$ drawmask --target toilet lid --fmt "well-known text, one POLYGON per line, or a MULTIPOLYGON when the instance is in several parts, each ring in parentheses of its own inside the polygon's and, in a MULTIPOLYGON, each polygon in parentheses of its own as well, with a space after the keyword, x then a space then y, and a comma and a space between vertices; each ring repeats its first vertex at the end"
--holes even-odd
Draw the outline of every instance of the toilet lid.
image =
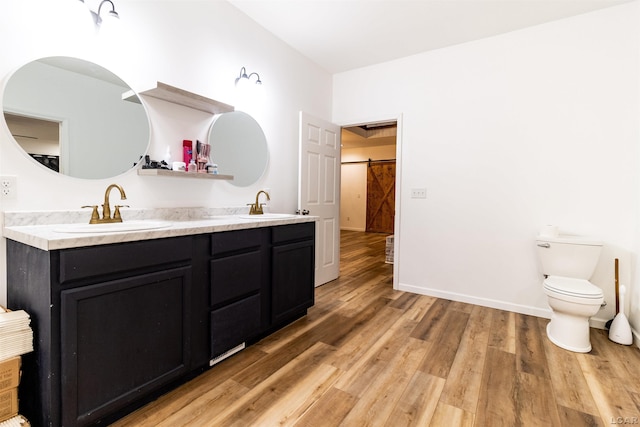
POLYGON ((570 296, 595 299, 604 297, 603 296, 602 290, 588 281, 583 279, 569 278, 557 276, 549 276, 544 282, 544 287, 548 290, 570 296))

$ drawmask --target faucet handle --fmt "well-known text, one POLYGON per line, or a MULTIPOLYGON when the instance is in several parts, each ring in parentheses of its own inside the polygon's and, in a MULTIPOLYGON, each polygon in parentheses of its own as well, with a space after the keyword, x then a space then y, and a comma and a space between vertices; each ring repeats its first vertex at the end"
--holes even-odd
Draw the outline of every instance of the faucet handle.
POLYGON ((129 205, 115 205, 115 209, 114 213, 113 218, 116 222, 122 222, 122 220, 120 210, 121 207, 129 207, 129 205))
POLYGON ((87 206, 82 206, 82 208, 92 208, 92 212, 90 222, 90 224, 94 224, 98 222, 99 220, 98 206, 96 205, 85 205, 87 206))

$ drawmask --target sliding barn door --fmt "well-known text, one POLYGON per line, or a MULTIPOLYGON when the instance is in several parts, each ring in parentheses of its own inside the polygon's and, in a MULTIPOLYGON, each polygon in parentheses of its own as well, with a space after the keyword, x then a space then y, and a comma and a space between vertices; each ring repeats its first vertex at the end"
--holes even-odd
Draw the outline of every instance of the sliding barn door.
POLYGON ((376 232, 393 234, 394 230, 395 206, 395 174, 396 164, 394 160, 393 162, 369 162, 367 170, 367 208, 366 231, 371 232, 376 232))

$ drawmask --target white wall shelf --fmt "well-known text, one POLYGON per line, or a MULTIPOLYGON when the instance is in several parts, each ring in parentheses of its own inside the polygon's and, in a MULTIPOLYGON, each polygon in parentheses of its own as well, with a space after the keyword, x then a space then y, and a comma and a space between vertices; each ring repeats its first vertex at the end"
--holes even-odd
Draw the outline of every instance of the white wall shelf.
MULTIPOLYGON (((212 114, 219 114, 234 111, 234 107, 230 105, 160 82, 157 82, 156 88, 148 89, 137 94, 151 97, 212 114)), ((227 175, 203 173, 191 173, 183 171, 176 171, 164 169, 138 169, 138 175, 143 176, 156 176, 179 177, 201 179, 228 180, 234 180, 234 175, 227 175)), ((128 91, 122 95, 123 100, 140 103, 141 101, 134 91, 128 91)))
MULTIPOLYGON (((154 88, 140 92, 137 94, 155 98, 201 111, 213 114, 217 114, 234 111, 234 107, 230 105, 193 93, 169 85, 158 81, 156 88, 154 88)), ((135 92, 130 91, 123 94, 123 99, 128 101, 140 103, 140 101, 135 92)))
POLYGON ((231 175, 214 174, 206 173, 190 172, 180 171, 176 171, 164 169, 138 169, 138 175, 145 176, 162 176, 179 177, 201 179, 228 180, 233 180, 235 176, 231 175))

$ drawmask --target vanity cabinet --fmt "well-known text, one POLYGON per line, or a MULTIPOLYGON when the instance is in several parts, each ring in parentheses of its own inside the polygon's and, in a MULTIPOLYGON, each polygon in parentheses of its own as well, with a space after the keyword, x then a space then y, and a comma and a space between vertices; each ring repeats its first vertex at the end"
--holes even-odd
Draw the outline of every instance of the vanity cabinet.
POLYGON ((8 299, 10 307, 25 309, 31 316, 35 339, 34 344, 35 351, 24 356, 20 404, 21 410, 35 426, 80 426, 89 425, 122 410, 141 396, 158 389, 183 375, 189 370, 190 343, 191 237, 174 238, 52 251, 43 251, 11 240, 7 241, 8 265, 8 299))
POLYGON ((30 314, 34 331, 34 352, 23 355, 23 375, 19 390, 21 411, 35 426, 82 426, 111 422, 207 369, 212 360, 243 343, 250 344, 305 314, 314 301, 314 222, 208 233, 185 236, 45 251, 7 238, 8 306, 13 309, 23 309, 30 314))

